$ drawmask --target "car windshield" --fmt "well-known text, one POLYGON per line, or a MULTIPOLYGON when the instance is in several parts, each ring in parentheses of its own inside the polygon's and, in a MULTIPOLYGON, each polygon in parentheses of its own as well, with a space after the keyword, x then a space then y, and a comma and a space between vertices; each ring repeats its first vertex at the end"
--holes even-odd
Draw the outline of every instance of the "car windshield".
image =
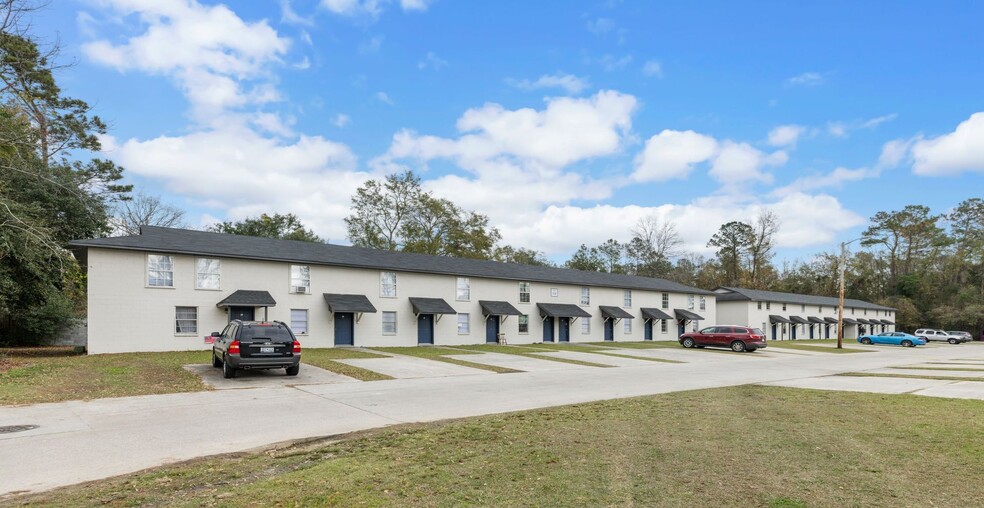
POLYGON ((293 339, 286 328, 278 326, 248 325, 243 327, 240 337, 241 340, 250 340, 260 338, 270 339, 276 341, 289 341, 293 339))

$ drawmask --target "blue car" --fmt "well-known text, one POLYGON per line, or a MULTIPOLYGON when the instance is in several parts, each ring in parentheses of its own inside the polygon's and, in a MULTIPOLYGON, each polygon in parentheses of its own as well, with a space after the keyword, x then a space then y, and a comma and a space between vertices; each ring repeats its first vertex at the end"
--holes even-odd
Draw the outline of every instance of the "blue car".
POLYGON ((899 345, 907 347, 914 347, 918 345, 925 345, 927 342, 923 339, 914 335, 902 332, 887 332, 879 334, 870 334, 862 335, 857 339, 859 343, 866 344, 882 344, 899 345))

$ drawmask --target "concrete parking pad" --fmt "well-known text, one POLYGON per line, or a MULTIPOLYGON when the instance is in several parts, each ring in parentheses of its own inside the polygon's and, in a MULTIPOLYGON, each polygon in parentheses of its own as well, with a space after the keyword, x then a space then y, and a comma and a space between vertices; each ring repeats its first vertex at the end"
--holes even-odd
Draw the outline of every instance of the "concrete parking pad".
POLYGON ((650 365, 654 365, 655 362, 640 359, 616 357, 607 355, 573 351, 565 351, 543 352, 538 351, 536 356, 552 357, 561 359, 587 362, 616 367, 629 367, 650 365))
POLYGON ((618 349, 615 348, 605 351, 622 355, 648 358, 652 358, 685 362, 698 362, 702 360, 713 360, 712 356, 716 354, 705 351, 696 351, 684 349, 682 346, 678 348, 628 349, 630 348, 618 349))
MULTIPOLYGON (((495 375, 492 371, 470 368, 449 363, 408 356, 399 355, 386 358, 356 359, 340 359, 336 361, 383 374, 398 379, 462 376, 477 375, 495 375)), ((466 361, 472 361, 472 355, 467 355, 466 361)))
POLYGON ((185 369, 199 376, 205 384, 217 390, 301 385, 314 384, 326 384, 359 382, 359 380, 302 363, 298 376, 287 376, 284 369, 264 370, 241 370, 237 372, 237 377, 230 379, 223 378, 221 369, 207 364, 197 364, 193 365, 184 365, 185 369))
POLYGON ((893 368, 887 368, 864 371, 868 373, 895 375, 909 375, 935 377, 953 377, 976 378, 984 378, 984 371, 937 370, 917 369, 893 368))
POLYGON ((971 381, 962 381, 960 382, 952 382, 948 384, 929 388, 915 393, 918 395, 949 398, 955 398, 984 400, 984 383, 971 381))
POLYGON ((541 360, 525 356, 511 354, 497 353, 482 353, 480 354, 456 355, 448 355, 449 358, 523 371, 526 372, 538 372, 577 369, 591 369, 592 367, 587 366, 554 361, 545 359, 541 360))
POLYGON ((952 381, 924 379, 877 377, 843 376, 828 376, 824 377, 814 377, 772 382, 762 384, 769 386, 776 386, 841 391, 867 392, 872 393, 899 394, 918 392, 930 388, 943 386, 953 383, 952 381))

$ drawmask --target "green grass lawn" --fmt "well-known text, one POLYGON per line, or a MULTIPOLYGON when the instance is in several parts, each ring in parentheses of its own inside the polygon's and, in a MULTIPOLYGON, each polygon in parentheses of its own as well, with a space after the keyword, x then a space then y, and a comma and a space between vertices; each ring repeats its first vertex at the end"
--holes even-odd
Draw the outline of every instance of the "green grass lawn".
MULTIPOLYGON (((483 345, 449 346, 459 350, 492 353, 510 354, 537 359, 586 366, 605 368, 612 366, 602 364, 556 357, 540 355, 535 351, 530 348, 520 345, 509 345, 485 344, 483 345)), ((552 350, 543 349, 538 352, 549 352, 552 350)))
POLYGON ((966 400, 744 386, 602 402, 428 424, 403 425, 272 452, 210 458, 20 499, 19 503, 40 506, 391 506, 430 507, 485 506, 730 506, 783 507, 826 506, 979 506, 981 489, 974 472, 984 470, 984 431, 969 422, 984 422, 984 403, 966 400))
POLYGON ((411 356, 449 363, 472 368, 491 371, 498 373, 510 373, 523 372, 518 370, 472 362, 446 357, 449 355, 461 355, 478 354, 476 352, 437 346, 418 346, 416 347, 376 347, 371 349, 378 351, 411 356))

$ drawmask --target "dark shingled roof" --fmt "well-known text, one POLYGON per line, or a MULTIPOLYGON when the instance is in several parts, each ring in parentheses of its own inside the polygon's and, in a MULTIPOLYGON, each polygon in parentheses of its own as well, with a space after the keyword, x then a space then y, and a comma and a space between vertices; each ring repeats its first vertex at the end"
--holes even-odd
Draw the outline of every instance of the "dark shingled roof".
MULTIPOLYGON (((759 301, 788 303, 804 305, 831 306, 839 306, 839 299, 835 297, 830 297, 798 294, 733 287, 722 287, 715 289, 717 302, 728 301, 759 301), (717 292, 724 289, 728 292, 717 292)), ((845 299, 844 307, 852 308, 879 310, 895 310, 894 308, 882 306, 861 300, 845 299)))
POLYGON ((645 319, 658 320, 666 319, 669 320, 675 319, 672 316, 657 308, 639 308, 642 314, 645 319))
POLYGON ((812 323, 822 324, 826 322, 825 320, 818 317, 814 317, 812 316, 808 318, 809 322, 812 323))
POLYGON ((490 301, 480 300, 479 303, 485 315, 490 316, 499 316, 522 315, 522 312, 521 312, 508 302, 502 301, 490 301))
POLYGON ((601 311, 603 318, 622 319, 632 319, 633 315, 627 312, 621 308, 617 306, 598 306, 601 311))
POLYGON ((149 226, 141 226, 141 235, 70 241, 72 248, 100 248, 252 259, 385 270, 467 276, 524 281, 711 295, 711 292, 663 279, 491 261, 407 253, 356 247, 274 239, 149 226))
POLYGON ((411 297, 409 300, 415 314, 457 314, 457 311, 444 300, 440 298, 433 298, 411 297))
POLYGON ((789 319, 791 322, 799 324, 809 324, 810 321, 799 316, 790 316, 789 319))
POLYGON ((540 310, 541 316, 546 317, 579 317, 590 318, 592 314, 590 314, 577 305, 571 304, 562 304, 538 303, 537 305, 540 310))
POLYGON ((881 322, 886 325, 895 325, 895 323, 893 321, 885 319, 881 319, 881 322))
POLYGON ((771 324, 772 323, 790 323, 792 322, 788 319, 784 317, 777 315, 771 315, 769 316, 771 324))
POLYGON ((217 307, 244 306, 251 306, 255 307, 260 306, 266 307, 275 306, 276 302, 268 291, 254 290, 237 290, 216 304, 217 307))
POLYGON ((344 313, 363 313, 365 312, 374 313, 378 312, 366 295, 350 294, 330 294, 326 293, 323 295, 331 313, 339 312, 344 313))
POLYGON ((678 309, 673 309, 678 319, 684 319, 688 320, 693 321, 703 320, 703 317, 695 313, 688 310, 678 309))

